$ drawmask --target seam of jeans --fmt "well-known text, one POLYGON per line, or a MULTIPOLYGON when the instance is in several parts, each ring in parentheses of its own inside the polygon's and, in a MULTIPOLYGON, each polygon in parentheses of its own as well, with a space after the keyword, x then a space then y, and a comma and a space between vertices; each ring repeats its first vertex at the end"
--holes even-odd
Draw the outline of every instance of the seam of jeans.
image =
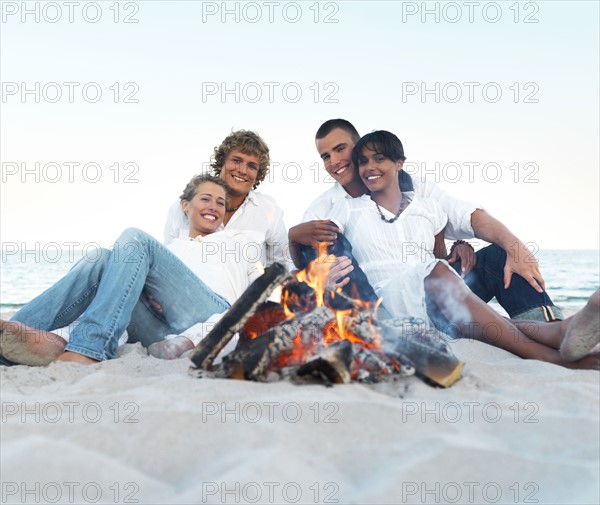
MULTIPOLYGON (((511 319, 517 317, 522 314, 530 311, 536 309, 540 309, 540 311, 543 311, 542 307, 550 307, 555 314, 555 315, 562 315, 562 310, 558 307, 552 304, 537 304, 535 305, 531 305, 524 309, 519 309, 519 311, 515 313, 509 315, 511 319)), ((560 319, 557 318, 553 320, 559 321, 560 319)))
POLYGON ((56 317, 53 321, 54 328, 65 326, 64 324, 57 324, 61 319, 66 316, 76 308, 83 301, 90 296, 93 291, 97 290, 98 284, 99 283, 95 283, 86 290, 84 294, 78 298, 60 313, 56 317))
POLYGON ((74 345, 68 344, 67 345, 64 350, 84 355, 90 358, 100 361, 104 361, 109 358, 104 354, 99 353, 96 351, 92 351, 86 348, 74 345))
MULTIPOLYGON (((105 354, 115 336, 115 332, 116 324, 122 313, 126 300, 130 296, 131 290, 135 282, 139 275, 143 261, 141 260, 147 260, 147 253, 146 248, 147 240, 138 240, 144 246, 139 260, 133 273, 129 280, 128 284, 123 296, 120 301, 111 320, 104 349, 105 354)), ((113 354, 109 352, 108 354, 113 354)))

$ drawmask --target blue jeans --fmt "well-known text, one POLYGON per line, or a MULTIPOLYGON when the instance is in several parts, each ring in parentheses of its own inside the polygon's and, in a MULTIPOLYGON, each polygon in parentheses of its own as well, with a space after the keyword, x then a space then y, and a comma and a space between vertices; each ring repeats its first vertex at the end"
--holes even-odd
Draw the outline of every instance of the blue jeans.
POLYGON ((37 329, 50 331, 69 325, 77 320, 66 349, 100 361, 115 358, 119 338, 125 329, 136 339, 146 346, 163 339, 166 334, 177 334, 197 323, 204 321, 213 314, 223 312, 229 308, 229 303, 209 288, 183 263, 159 242, 141 230, 131 228, 124 231, 111 250, 99 249, 97 258, 83 258, 57 283, 23 307, 10 319, 37 329), (162 312, 155 311, 149 300, 149 296, 162 306, 162 312))
MULTIPOLYGON (((475 268, 465 276, 464 281, 477 296, 487 303, 494 297, 509 315, 512 318, 532 309, 544 307, 543 311, 548 314, 549 320, 554 320, 553 313, 558 313, 549 295, 545 292, 539 293, 523 278, 517 274, 513 274, 509 288, 504 290, 504 268, 507 256, 505 251, 497 245, 492 244, 476 252, 477 259, 475 268), (551 310, 547 311, 548 306, 551 310)), ((460 273, 460 263, 454 265, 456 269, 460 273)))

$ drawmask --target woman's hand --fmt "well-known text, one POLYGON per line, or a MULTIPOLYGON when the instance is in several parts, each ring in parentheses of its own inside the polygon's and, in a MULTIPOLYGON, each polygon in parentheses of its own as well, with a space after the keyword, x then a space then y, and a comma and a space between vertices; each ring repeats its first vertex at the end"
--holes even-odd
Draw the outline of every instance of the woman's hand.
POLYGON ((453 245, 449 256, 447 259, 448 263, 452 265, 458 261, 461 263, 461 271, 460 273, 463 278, 476 266, 476 258, 474 250, 472 246, 464 241, 453 245))
POLYGON ((334 258, 333 265, 328 272, 326 284, 328 288, 333 289, 342 288, 351 281, 348 276, 354 269, 351 260, 347 257, 342 256, 334 258))

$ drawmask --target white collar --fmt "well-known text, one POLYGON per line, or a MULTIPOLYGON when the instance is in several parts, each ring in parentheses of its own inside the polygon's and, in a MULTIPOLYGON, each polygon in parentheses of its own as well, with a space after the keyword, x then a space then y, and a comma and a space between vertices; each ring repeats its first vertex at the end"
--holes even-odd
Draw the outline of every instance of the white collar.
POLYGON ((259 207, 260 203, 257 196, 255 191, 251 190, 240 207, 244 205, 247 201, 251 202, 255 205, 259 207))

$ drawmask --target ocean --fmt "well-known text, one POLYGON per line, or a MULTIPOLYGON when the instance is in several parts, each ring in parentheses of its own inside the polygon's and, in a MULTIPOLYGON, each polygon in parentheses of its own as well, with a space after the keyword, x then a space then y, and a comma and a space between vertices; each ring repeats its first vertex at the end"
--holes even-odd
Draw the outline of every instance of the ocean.
MULTIPOLYGON (((33 251, 11 251, 3 250, 0 268, 0 312, 4 314, 14 312, 34 297, 49 287, 68 271, 74 263, 82 257, 82 251, 50 249, 33 251)), ((568 309, 580 309, 587 299, 600 285, 600 250, 540 250, 536 255, 546 282, 546 289, 556 305, 568 309)), ((93 251, 87 251, 87 257, 93 257, 93 251)), ((501 310, 497 304, 491 302, 492 306, 501 310)))

